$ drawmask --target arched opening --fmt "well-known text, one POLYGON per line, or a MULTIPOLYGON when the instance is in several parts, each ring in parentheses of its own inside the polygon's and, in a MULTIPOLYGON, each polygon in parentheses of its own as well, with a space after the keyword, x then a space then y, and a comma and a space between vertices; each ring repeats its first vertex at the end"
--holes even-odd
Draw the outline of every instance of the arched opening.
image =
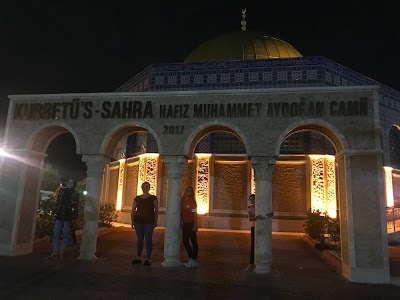
POLYGON ((400 228, 400 160, 400 126, 394 124, 389 131, 389 156, 390 166, 384 166, 385 176, 385 192, 387 211, 387 225, 388 231, 398 231, 400 228))
POLYGON ((40 185, 40 194, 35 235, 38 239, 51 233, 51 230, 54 217, 52 211, 55 205, 58 193, 62 187, 62 181, 65 183, 70 178, 74 179, 76 185, 75 187, 80 196, 80 217, 74 221, 74 230, 78 230, 82 229, 83 223, 83 200, 86 187, 86 165, 82 160, 82 156, 76 153, 76 143, 73 135, 69 132, 62 132, 51 140, 47 148, 40 185))
MULTIPOLYGON (((40 212, 42 208, 40 201, 43 197, 51 197, 51 191, 48 193, 40 193, 44 184, 43 179, 46 179, 45 175, 46 155, 50 153, 51 145, 59 136, 62 140, 63 135, 70 135, 72 144, 71 148, 76 155, 75 149, 79 147, 79 141, 75 140, 76 134, 67 127, 56 125, 42 126, 32 134, 26 144, 24 149, 16 149, 14 153, 5 159, 14 161, 13 165, 19 168, 8 168, 9 176, 19 178, 24 184, 22 189, 17 189, 14 194, 17 200, 20 205, 16 207, 17 225, 15 229, 15 243, 19 246, 15 254, 31 253, 35 239, 35 235, 41 237, 41 235, 49 233, 51 224, 42 224, 41 216, 40 212)), ((61 174, 59 170, 54 180, 59 182, 61 174)), ((68 160, 69 156, 64 155, 58 160, 68 160)), ((51 213, 44 218, 52 220, 51 213)), ((65 147, 66 143, 61 141, 61 146, 65 147)), ((50 212, 53 207, 49 207, 50 212)), ((12 213, 11 217, 15 216, 12 213)))
POLYGON ((232 229, 248 229, 243 223, 243 219, 246 215, 247 202, 246 201, 251 190, 251 165, 246 154, 247 150, 244 142, 240 135, 229 127, 218 125, 213 125, 199 131, 194 137, 190 146, 190 158, 184 172, 182 183, 182 190, 188 185, 194 186, 197 201, 199 218, 202 227, 232 229))
POLYGON ((336 173, 335 160, 336 150, 334 144, 323 134, 318 131, 301 129, 291 131, 280 145, 280 151, 273 174, 273 209, 279 215, 288 217, 303 216, 309 210, 318 210, 323 213, 327 213, 330 217, 336 217, 337 211, 336 180, 336 173))
POLYGON ((340 250, 340 231, 339 212, 338 177, 336 157, 339 149, 343 150, 343 145, 337 134, 320 125, 306 124, 297 127, 289 131, 282 141, 273 174, 272 206, 278 221, 275 226, 290 228, 290 231, 305 231, 307 235, 323 244, 330 244, 340 250))
POLYGON ((389 152, 390 162, 392 166, 398 169, 400 169, 400 126, 395 125, 390 128, 389 135, 389 152))
POLYGON ((105 155, 111 161, 107 164, 103 179, 101 203, 112 203, 116 210, 121 212, 118 217, 119 222, 130 223, 130 214, 133 200, 137 194, 141 193, 141 186, 143 182, 148 181, 151 187, 150 192, 160 198, 162 188, 160 175, 162 171, 159 156, 159 143, 156 136, 149 130, 143 127, 137 126, 126 126, 115 131, 108 140, 105 149, 105 155))

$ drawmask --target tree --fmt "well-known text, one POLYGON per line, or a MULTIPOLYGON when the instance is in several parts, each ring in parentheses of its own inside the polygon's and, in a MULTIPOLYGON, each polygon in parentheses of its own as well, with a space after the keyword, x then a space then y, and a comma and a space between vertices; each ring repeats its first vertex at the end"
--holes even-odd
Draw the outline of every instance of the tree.
POLYGON ((46 164, 43 170, 42 180, 41 185, 41 190, 50 191, 55 191, 59 186, 60 181, 61 177, 60 173, 56 170, 50 165, 46 164))

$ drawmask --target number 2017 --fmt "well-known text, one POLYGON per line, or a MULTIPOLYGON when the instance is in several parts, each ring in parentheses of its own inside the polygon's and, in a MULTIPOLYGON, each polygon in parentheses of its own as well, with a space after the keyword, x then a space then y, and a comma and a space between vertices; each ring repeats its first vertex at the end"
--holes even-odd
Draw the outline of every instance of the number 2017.
POLYGON ((163 128, 163 134, 182 134, 184 127, 185 126, 170 126, 164 125, 163 128))

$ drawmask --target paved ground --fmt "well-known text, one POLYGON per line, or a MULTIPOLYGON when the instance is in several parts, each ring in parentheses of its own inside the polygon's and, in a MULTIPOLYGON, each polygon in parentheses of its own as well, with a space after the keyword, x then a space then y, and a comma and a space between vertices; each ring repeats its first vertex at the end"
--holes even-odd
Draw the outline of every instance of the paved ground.
MULTIPOLYGON (((69 248, 65 260, 47 260, 51 247, 48 241, 38 243, 33 254, 19 257, 0 257, 0 299, 179 299, 400 299, 400 286, 391 285, 351 284, 330 268, 310 246, 298 235, 273 234, 273 272, 269 275, 262 275, 244 271, 248 261, 249 233, 245 231, 223 231, 201 230, 198 237, 200 246, 199 261, 200 267, 196 269, 188 269, 183 266, 176 268, 165 268, 160 265, 163 260, 163 244, 164 228, 156 228, 154 235, 154 248, 153 263, 150 267, 139 265, 134 266, 130 264, 135 252, 135 237, 132 229, 120 227, 102 232, 98 239, 98 259, 94 262, 82 262, 75 259, 79 250, 79 245, 69 248)), ((399 260, 392 259, 393 271, 400 271, 400 247, 390 247, 391 254, 398 255, 399 260)), ((182 246, 181 257, 186 261, 186 255, 182 246)))

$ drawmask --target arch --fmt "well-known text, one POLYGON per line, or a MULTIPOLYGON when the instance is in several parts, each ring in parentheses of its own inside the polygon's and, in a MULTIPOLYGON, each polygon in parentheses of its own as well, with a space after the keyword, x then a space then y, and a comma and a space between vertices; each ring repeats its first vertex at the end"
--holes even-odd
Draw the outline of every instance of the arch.
POLYGON ((311 120, 296 122, 291 124, 283 131, 279 137, 276 145, 275 152, 278 156, 280 151, 280 147, 284 140, 290 135, 297 132, 309 130, 318 132, 322 134, 332 143, 335 148, 337 154, 342 152, 346 149, 348 149, 348 144, 344 136, 337 128, 326 122, 321 120, 311 119, 311 120))
POLYGON ((201 139, 203 137, 209 133, 217 131, 223 131, 228 132, 234 135, 240 139, 243 143, 245 147, 247 156, 251 152, 249 142, 246 136, 240 128, 227 122, 219 121, 213 121, 204 123, 193 130, 189 135, 185 143, 184 148, 184 154, 189 158, 193 156, 194 151, 197 144, 201 139))
POLYGON ((400 126, 395 124, 393 124, 390 129, 389 132, 389 154, 390 162, 393 166, 400 167, 400 126))
POLYGON ((100 153, 112 158, 113 150, 121 139, 128 134, 132 133, 132 131, 136 132, 140 131, 144 131, 149 132, 152 134, 156 141, 159 154, 162 154, 162 148, 160 139, 156 132, 149 126, 147 124, 141 123, 134 125, 130 123, 122 123, 110 129, 108 134, 104 138, 100 148, 100 153))
POLYGON ((81 144, 77 134, 70 126, 65 123, 59 123, 61 124, 44 125, 40 126, 30 137, 26 145, 26 148, 34 151, 41 152, 45 152, 52 140, 61 134, 69 132, 73 135, 76 145, 76 153, 80 155, 81 148, 81 144))

